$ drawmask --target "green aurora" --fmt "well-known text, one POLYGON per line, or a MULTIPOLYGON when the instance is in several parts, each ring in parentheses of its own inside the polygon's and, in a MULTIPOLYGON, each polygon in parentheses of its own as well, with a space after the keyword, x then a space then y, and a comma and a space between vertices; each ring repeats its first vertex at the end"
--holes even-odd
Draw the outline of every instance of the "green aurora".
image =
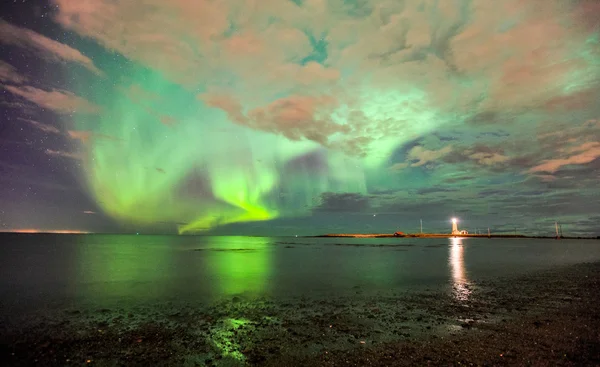
MULTIPOLYGON (((219 225, 239 222, 271 220, 280 216, 308 214, 311 207, 318 204, 319 197, 326 192, 351 192, 365 194, 367 190, 367 173, 374 179, 386 179, 380 173, 394 148, 414 134, 421 134, 434 128, 436 121, 432 112, 420 113, 399 117, 397 129, 406 126, 407 136, 380 137, 366 156, 357 157, 304 140, 298 141, 232 124, 222 112, 206 106, 191 93, 156 74, 143 70, 132 83, 117 90, 103 106, 103 112, 93 134, 85 143, 87 151, 85 173, 91 192, 106 213, 124 222, 139 225, 149 225, 159 222, 184 223, 179 225, 179 234, 200 232, 219 225), (186 196, 184 186, 191 177, 195 177, 194 184, 202 186, 208 191, 200 197, 186 196), (298 161, 311 156, 318 166, 303 166, 298 161), (412 118, 422 121, 418 128, 409 128, 405 121, 412 118), (155 104, 160 104, 160 113, 155 108, 155 104)), ((395 99, 423 98, 422 94, 415 96, 392 92, 367 97, 361 113, 366 119, 389 119, 395 99)), ((340 125, 344 125, 344 107, 335 112, 340 125)), ((331 145, 344 144, 344 136, 333 136, 331 145)), ((82 129, 89 123, 85 119, 80 122, 82 129)))
POLYGON ((4 196, 10 201, 14 219, 3 221, 4 228, 75 227, 121 232, 237 233, 250 228, 250 232, 294 234, 337 229, 378 231, 415 222, 414 216, 432 219, 431 227, 446 228, 448 215, 459 215, 476 227, 495 224, 504 232, 522 224, 535 232, 546 233, 558 219, 587 234, 594 232, 597 171, 599 157, 600 40, 593 1, 506 0, 410 1, 289 1, 265 2, 222 0, 201 2, 148 0, 141 2, 52 0, 41 33, 15 21, 0 21, 0 46, 29 60, 21 65, 17 59, 0 59, 0 82, 6 97, 7 123, 16 140, 21 138, 22 125, 32 129, 32 141, 10 143, 21 148, 7 153, 4 196), (67 176, 79 179, 78 200, 68 196, 52 198, 67 176), (14 199, 13 190, 29 190, 30 184, 48 187, 43 195, 14 199), (74 202, 63 211, 55 216, 55 202, 74 202), (40 71, 23 67, 39 61, 40 71))

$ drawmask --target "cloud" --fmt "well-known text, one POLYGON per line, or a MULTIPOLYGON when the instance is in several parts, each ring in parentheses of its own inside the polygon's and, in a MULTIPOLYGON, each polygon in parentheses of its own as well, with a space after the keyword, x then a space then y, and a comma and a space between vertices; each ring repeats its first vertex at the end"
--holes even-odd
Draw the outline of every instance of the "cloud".
POLYGON ((455 192, 459 190, 456 189, 440 187, 431 187, 429 188, 423 188, 419 189, 416 191, 418 195, 425 195, 441 193, 455 192))
POLYGON ((409 163, 403 162, 398 162, 400 163, 396 163, 391 166, 390 165, 390 170, 395 171, 403 170, 404 169, 408 167, 409 167, 409 163))
POLYGON ((313 97, 303 96, 292 96, 276 100, 269 105, 251 110, 246 116, 243 112, 241 104, 229 96, 204 94, 199 97, 208 105, 223 110, 233 122, 259 130, 283 135, 291 140, 307 139, 327 146, 331 135, 348 131, 348 127, 333 122, 327 119, 332 108, 336 106, 337 102, 334 98, 327 96, 317 96, 313 97))
POLYGON ((46 124, 33 120, 19 117, 18 119, 22 121, 26 122, 32 125, 38 129, 44 132, 56 134, 61 134, 61 131, 57 128, 51 125, 46 124))
POLYGON ((523 157, 512 158, 507 155, 503 146, 507 145, 504 143, 500 144, 495 140, 496 135, 492 134, 489 142, 485 143, 482 138, 487 136, 479 133, 475 144, 471 146, 457 146, 450 152, 442 157, 443 161, 447 163, 454 164, 469 163, 473 165, 491 170, 504 170, 507 166, 520 163, 523 157))
MULTIPOLYGON (((89 1, 53 0, 57 8, 55 20, 64 27, 94 40, 104 47, 146 67, 159 71, 170 80, 192 90, 202 89, 201 100, 213 107, 222 109, 232 122, 255 129, 282 135, 293 140, 307 139, 328 147, 360 155, 389 153, 391 144, 385 139, 406 140, 416 134, 428 133, 447 123, 498 113, 497 121, 506 120, 505 114, 528 108, 542 108, 557 98, 588 89, 599 79, 600 67, 594 60, 594 42, 589 39, 591 30, 581 25, 583 3, 508 0, 402 2, 386 1, 351 6, 342 1, 271 2, 156 0, 132 3, 105 0, 89 1), (440 117, 445 113, 455 114, 451 119, 440 117)), ((485 164, 499 161, 501 157, 474 157, 485 164)), ((171 124, 171 118, 160 118, 163 123, 171 124)))
POLYGON ((84 130, 70 130, 66 132, 70 138, 81 141, 82 143, 87 144, 93 139, 100 139, 121 142, 119 141, 123 141, 120 139, 109 135, 97 133, 92 131, 84 130))
POLYGON ((447 160, 444 158, 455 152, 454 145, 448 145, 437 150, 433 149, 428 149, 423 146, 422 142, 411 147, 406 154, 404 161, 392 164, 389 169, 393 171, 398 171, 410 167, 420 167, 429 165, 431 163, 438 163, 447 160))
POLYGON ((81 154, 55 150, 50 149, 46 149, 45 152, 47 155, 59 157, 63 157, 80 160, 84 157, 81 154))
POLYGON ((412 149, 411 150, 408 155, 408 158, 412 160, 417 160, 417 162, 412 163, 410 167, 419 167, 431 162, 435 162, 446 155, 452 151, 453 147, 450 145, 438 150, 427 150, 421 146, 417 146, 412 149))
POLYGON ((27 100, 41 107, 63 114, 79 113, 86 114, 97 114, 101 111, 100 107, 70 92, 66 91, 55 90, 47 91, 30 86, 24 86, 20 87, 12 86, 3 86, 6 90, 27 100))
POLYGON ((80 64, 97 75, 103 74, 94 64, 92 60, 77 50, 66 45, 46 37, 29 29, 12 25, 4 20, 0 20, 0 42, 11 45, 22 47, 39 53, 43 57, 53 61, 72 62, 80 64))
POLYGON ((544 125, 539 129, 537 138, 539 145, 539 149, 535 154, 536 159, 532 163, 527 171, 529 173, 548 173, 553 174, 560 170, 562 167, 576 165, 585 165, 594 161, 600 156, 600 121, 596 119, 590 119, 581 124, 560 123, 549 125, 544 125))
POLYGON ((93 135, 93 131, 77 131, 69 130, 67 133, 70 138, 74 139, 79 140, 83 143, 88 143, 90 139, 93 135))
POLYGON ((162 116, 160 116, 159 119, 161 123, 167 126, 173 126, 177 123, 176 119, 170 116, 164 115, 162 116))
POLYGON ((547 160, 536 166, 531 168, 528 172, 531 173, 541 172, 554 173, 564 166, 573 165, 581 165, 589 163, 599 158, 600 158, 600 143, 596 142, 591 142, 570 149, 565 153, 569 154, 566 158, 562 158, 547 160))
MULTIPOLYGON (((41 86, 18 75, 15 58, 0 64, 0 77, 8 92, 23 98, 9 98, 10 103, 28 101, 66 115, 76 111, 93 116, 76 116, 66 135, 85 144, 85 150, 107 157, 102 168, 111 173, 115 164, 128 168, 137 161, 145 170, 129 177, 128 184, 139 187, 139 202, 174 196, 168 190, 180 187, 170 214, 160 220, 190 222, 207 200, 234 202, 250 212, 255 204, 286 216, 290 207, 309 208, 320 197, 315 213, 392 210, 431 213, 471 210, 471 215, 502 212, 504 199, 510 212, 531 198, 537 204, 553 193, 593 186, 599 128, 577 123, 596 116, 600 70, 597 21, 600 9, 587 1, 499 0, 413 1, 290 1, 176 0, 170 1, 50 0, 55 7, 52 21, 94 49, 94 61, 72 48, 3 22, 3 42, 52 60, 80 64, 98 74, 99 60, 110 60, 110 79, 88 73, 46 74, 41 86), (122 151, 97 151, 102 139, 123 139, 122 151), (491 211, 479 197, 485 192, 496 192, 491 211), (48 86, 76 85, 77 93, 52 89, 48 86), (97 95, 98 106, 77 96, 97 95), (393 170, 413 168, 410 172, 381 172, 388 166, 393 170), (186 179, 194 169, 201 171, 195 179, 186 179), (504 198, 513 191, 519 200, 504 198), (162 193, 151 198, 142 191, 162 193), (527 186, 517 195, 515 187, 527 186), (368 196, 376 191, 387 195, 368 196)), ((109 176, 97 174, 90 182, 105 187, 109 176)), ((68 157, 77 155, 51 146, 51 155, 68 157)), ((102 191, 97 196, 108 203, 111 199, 102 191)), ((124 204, 118 215, 132 210, 124 204)))
POLYGON ((495 153, 480 152, 476 152, 469 155, 469 157, 481 165, 488 166, 496 165, 497 164, 506 162, 510 159, 508 157, 501 154, 495 153))
POLYGON ((1 60, 0 61, 0 82, 7 83, 11 83, 20 84, 26 82, 27 78, 19 74, 17 70, 11 65, 1 60))
POLYGON ((321 200, 320 205, 314 208, 315 211, 320 212, 363 212, 370 207, 369 198, 361 194, 355 193, 339 193, 327 192, 322 194, 320 198, 321 200))

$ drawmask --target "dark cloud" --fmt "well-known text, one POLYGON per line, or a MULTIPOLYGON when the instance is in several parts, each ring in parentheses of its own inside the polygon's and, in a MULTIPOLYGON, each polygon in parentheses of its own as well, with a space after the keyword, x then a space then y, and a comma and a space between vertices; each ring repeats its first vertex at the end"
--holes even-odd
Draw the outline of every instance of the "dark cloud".
POLYGON ((444 180, 444 183, 450 184, 457 183, 461 182, 466 181, 472 180, 476 178, 475 176, 459 176, 461 177, 456 177, 448 178, 444 180))
POLYGON ((478 135, 477 138, 484 138, 488 137, 499 138, 505 138, 510 136, 510 133, 503 131, 492 131, 490 132, 483 132, 478 135))
POLYGON ((175 190, 176 195, 187 200, 190 200, 198 198, 212 198, 212 188, 207 174, 202 172, 202 171, 198 169, 189 173, 175 190))
POLYGON ((419 195, 426 195, 436 193, 444 193, 455 192, 459 190, 457 189, 438 187, 431 187, 429 188, 422 188, 415 191, 419 195))
POLYGON ((364 212, 370 208, 369 198, 359 193, 337 193, 328 192, 321 194, 320 201, 321 199, 320 205, 319 205, 313 209, 317 212, 364 212))
POLYGON ((315 151, 297 157, 293 159, 286 163, 283 169, 283 175, 285 178, 286 174, 292 174, 300 172, 322 173, 326 173, 328 166, 327 157, 326 152, 322 151, 315 151))
POLYGON ((478 197, 482 198, 486 198, 491 196, 495 196, 499 195, 500 196, 504 196, 511 195, 512 193, 513 192, 507 189, 486 189, 478 192, 478 197))

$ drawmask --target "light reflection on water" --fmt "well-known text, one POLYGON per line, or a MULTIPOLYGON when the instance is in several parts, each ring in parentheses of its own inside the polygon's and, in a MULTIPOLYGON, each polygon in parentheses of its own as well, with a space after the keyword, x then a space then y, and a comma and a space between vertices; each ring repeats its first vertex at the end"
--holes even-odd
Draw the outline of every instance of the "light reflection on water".
POLYGON ((471 292, 469 288, 470 283, 467 277, 464 261, 464 246, 461 238, 455 237, 450 239, 451 243, 449 253, 449 260, 452 276, 452 282, 453 296, 459 301, 468 301, 471 292))
POLYGON ((190 238, 182 242, 180 237, 165 236, 159 239, 142 236, 120 236, 106 237, 101 241, 94 237, 80 237, 71 260, 74 266, 68 279, 68 291, 78 299, 94 302, 103 302, 116 299, 133 299, 158 300, 192 298, 207 300, 215 298, 237 295, 255 296, 264 294, 269 288, 269 279, 272 269, 273 248, 271 239, 263 237, 204 237, 199 240, 190 238))
POLYGON ((249 238, 239 237, 237 241, 232 241, 230 237, 209 237, 207 245, 195 250, 203 256, 202 265, 205 266, 206 277, 214 296, 229 296, 242 294, 255 296, 267 293, 269 286, 269 278, 272 271, 272 262, 273 248, 268 247, 272 242, 269 238, 261 237, 253 237, 249 238))
POLYGON ((400 292, 432 288, 442 292, 451 289, 456 300, 464 301, 472 297, 471 291, 474 280, 488 277, 509 276, 551 267, 591 261, 600 261, 600 241, 522 239, 518 240, 461 238, 439 239, 386 238, 365 239, 174 236, 64 235, 4 235, 0 240, 0 305, 13 304, 12 310, 19 309, 20 305, 46 304, 51 301, 85 302, 102 308, 111 303, 154 304, 158 301, 206 302, 223 297, 230 298, 238 295, 269 296, 280 298, 301 296, 334 298, 338 296, 377 294, 382 291, 400 292))

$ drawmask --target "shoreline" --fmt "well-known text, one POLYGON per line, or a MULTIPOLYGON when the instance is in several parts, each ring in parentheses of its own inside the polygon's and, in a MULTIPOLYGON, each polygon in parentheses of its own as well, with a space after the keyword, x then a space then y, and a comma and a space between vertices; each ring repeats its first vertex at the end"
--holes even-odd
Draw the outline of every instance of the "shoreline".
POLYGON ((154 304, 144 307, 105 309, 68 308, 52 315, 30 315, 27 322, 0 323, 0 356, 12 366, 38 364, 44 366, 79 364, 112 365, 221 366, 265 365, 370 366, 473 363, 478 364, 552 364, 575 365, 600 363, 600 321, 597 305, 600 299, 600 263, 585 263, 554 268, 516 277, 474 279, 465 284, 456 284, 446 291, 428 290, 411 293, 393 291, 370 294, 368 289, 355 288, 354 295, 332 299, 314 299, 305 296, 286 299, 237 296, 220 300, 212 304, 154 304))
MULTIPOLYGON (((530 236, 518 234, 493 234, 489 235, 485 234, 466 234, 456 235, 439 233, 441 234, 430 233, 402 234, 398 235, 392 234, 358 234, 327 234, 311 236, 304 236, 307 238, 482 238, 527 239, 551 239, 556 240, 557 238, 553 236, 530 236)), ((578 237, 562 236, 558 239, 573 239, 596 240, 600 239, 597 237, 578 237)))

